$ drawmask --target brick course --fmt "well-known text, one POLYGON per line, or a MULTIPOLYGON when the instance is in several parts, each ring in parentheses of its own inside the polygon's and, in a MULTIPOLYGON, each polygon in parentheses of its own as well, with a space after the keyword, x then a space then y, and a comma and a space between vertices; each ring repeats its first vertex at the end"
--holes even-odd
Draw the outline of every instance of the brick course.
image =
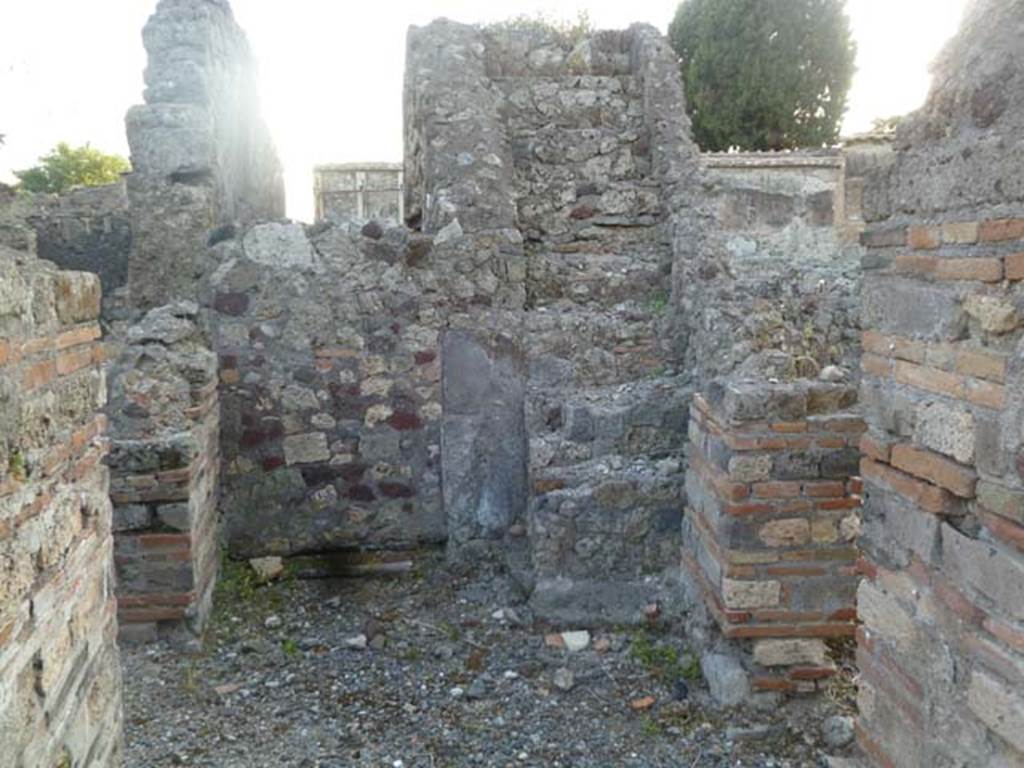
POLYGON ((854 594, 857 578, 849 567, 858 555, 850 540, 859 526, 846 521, 859 515, 856 451, 864 426, 859 417, 843 409, 852 405, 853 391, 843 386, 804 381, 788 384, 723 383, 713 405, 705 395, 695 395, 690 413, 690 466, 687 476, 688 507, 684 521, 683 562, 723 635, 732 638, 758 640, 745 660, 754 690, 796 693, 812 692, 835 670, 825 661, 823 638, 853 634, 855 626, 854 594), (779 648, 798 649, 787 655, 779 648))
MULTIPOLYGON (((862 391, 868 433, 860 440, 865 499, 858 608, 863 624, 857 634, 860 683, 857 741, 864 757, 875 766, 960 765, 1024 765, 1024 633, 1020 632, 1024 617, 1024 476, 1014 468, 1021 449, 1021 334, 1018 310, 1022 298, 1024 218, 1017 193, 1005 192, 1000 176, 1019 177, 1020 158, 972 150, 1000 143, 1000 131, 1017 132, 1019 106, 1005 112, 991 126, 963 131, 965 112, 977 104, 984 87, 962 64, 980 66, 1020 44, 1007 25, 1019 22, 1020 10, 1004 0, 980 0, 938 63, 933 98, 900 129, 910 139, 897 150, 891 167, 871 192, 899 202, 898 209, 882 206, 865 232, 866 264, 890 265, 867 273, 862 293, 864 357, 862 391), (898 279, 900 295, 916 297, 911 312, 876 303, 898 279), (961 181, 969 179, 986 186, 993 194, 965 196, 961 181), (906 246, 881 235, 905 228, 906 246), (936 159, 960 157, 955 168, 936 159)), ((1020 88, 1020 75, 997 82, 1008 93, 1020 88)))
POLYGON ((7 765, 117 765, 121 755, 121 698, 113 583, 113 564, 108 472, 104 464, 106 420, 98 413, 104 389, 97 319, 99 287, 95 275, 60 272, 47 262, 0 248, 0 677, 0 761, 7 765))
POLYGON ((194 322, 196 307, 186 303, 155 309, 128 331, 129 341, 111 371, 112 471, 110 496, 114 504, 115 552, 118 580, 118 611, 124 638, 135 640, 153 639, 162 634, 177 640, 201 632, 210 610, 219 561, 217 500, 220 469, 219 408, 216 385, 217 361, 194 322))

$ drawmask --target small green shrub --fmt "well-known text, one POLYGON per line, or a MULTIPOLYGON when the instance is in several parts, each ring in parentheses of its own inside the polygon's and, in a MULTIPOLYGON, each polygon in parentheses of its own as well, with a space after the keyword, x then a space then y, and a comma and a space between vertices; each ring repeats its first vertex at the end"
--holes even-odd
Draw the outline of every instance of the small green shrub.
POLYGON ((594 31, 587 12, 580 10, 575 20, 557 18, 547 13, 537 13, 533 15, 521 14, 507 20, 485 26, 488 32, 499 34, 532 31, 541 34, 549 34, 555 36, 563 46, 569 49, 574 48, 577 44, 594 31))
POLYGON ((701 675, 699 659, 695 653, 687 652, 681 655, 677 648, 668 644, 654 642, 646 631, 639 631, 634 636, 631 644, 630 653, 633 659, 640 663, 651 676, 666 685, 674 684, 680 678, 692 681, 699 679, 701 675))

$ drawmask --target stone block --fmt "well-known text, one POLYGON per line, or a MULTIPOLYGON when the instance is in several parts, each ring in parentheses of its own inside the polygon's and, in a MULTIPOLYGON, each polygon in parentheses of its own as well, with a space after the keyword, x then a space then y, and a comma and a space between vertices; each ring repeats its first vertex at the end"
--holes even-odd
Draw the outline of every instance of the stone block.
POLYGON ((885 333, 908 337, 942 340, 958 337, 966 321, 966 317, 959 301, 959 293, 955 288, 921 284, 914 281, 888 276, 882 278, 866 278, 862 293, 862 319, 863 327, 885 333))
POLYGON ((799 518, 788 518, 769 522, 763 525, 758 532, 758 538, 766 545, 772 547, 787 547, 803 545, 810 540, 810 525, 807 519, 799 518))
POLYGON ((983 331, 997 335, 1009 333, 1015 330, 1020 324, 1021 319, 1016 307, 1012 302, 1004 297, 976 294, 967 297, 964 303, 964 311, 972 318, 978 322, 983 331))
POLYGON ((968 706, 975 715, 997 734, 1024 755, 1024 699, 1018 686, 1012 686, 981 669, 975 668, 971 674, 967 695, 968 706))
POLYGON ((63 271, 56 274, 54 288, 55 307, 58 318, 65 325, 98 319, 100 313, 101 301, 101 288, 99 280, 96 275, 83 272, 69 272, 63 271))
POLYGON ((217 160, 213 123, 209 112, 200 105, 181 103, 159 103, 133 106, 126 115, 126 127, 134 171, 143 174, 169 177, 174 174, 204 174, 211 176, 217 160))
POLYGON ((977 486, 977 502, 990 511, 1024 525, 1024 490, 1014 489, 986 480, 980 480, 977 486))
POLYGON ((132 531, 149 528, 152 523, 152 512, 148 506, 140 504, 116 505, 113 510, 113 528, 114 532, 132 531))
POLYGON ((731 457, 728 463, 728 471, 730 480, 742 483, 749 483, 769 480, 772 472, 773 457, 767 454, 753 455, 738 454, 731 457))
POLYGON ((918 409, 915 421, 914 441, 924 447, 953 458, 961 464, 973 464, 975 455, 975 421, 971 412, 963 408, 953 407, 941 402, 928 402, 918 409))
POLYGON ((944 243, 957 244, 972 244, 977 242, 978 237, 979 223, 976 221, 967 221, 965 222, 946 222, 941 227, 942 239, 944 243))
POLYGON ((930 565, 938 560, 940 551, 940 520, 936 514, 922 510, 918 503, 874 485, 866 485, 867 489, 864 509, 860 545, 873 557, 905 566, 912 554, 930 565))
POLYGON ((719 706, 732 707, 742 704, 747 700, 751 693, 749 677, 738 660, 732 655, 717 653, 706 653, 701 656, 701 669, 710 691, 712 697, 719 706))
POLYGON ((874 637, 894 644, 901 649, 910 649, 917 638, 917 630, 913 616, 892 597, 867 580, 861 582, 857 592, 857 605, 858 615, 866 630, 874 637))
POLYGON ((825 642, 819 639, 764 639, 755 641, 753 645, 754 662, 762 666, 792 666, 796 665, 813 666, 823 666, 827 663, 825 642))
POLYGON ((723 602, 728 608, 739 609, 767 608, 777 606, 781 596, 781 583, 774 580, 748 581, 722 578, 722 596, 723 602))
POLYGON ((1016 621, 1024 621, 1024 600, 1019 599, 1024 592, 1024 561, 996 545, 967 537, 945 522, 941 529, 943 558, 947 577, 955 584, 961 584, 969 587, 992 601, 1000 613, 1016 621))
POLYGON ((331 457, 326 435, 323 431, 286 436, 284 442, 285 461, 289 465, 304 463, 312 463, 328 461, 331 457))
POLYGON ((313 266, 316 258, 314 249, 307 236, 304 227, 297 223, 286 223, 272 222, 253 226, 246 232, 242 241, 245 256, 256 263, 277 268, 306 269, 313 266))
POLYGON ((161 524, 169 528, 179 531, 190 531, 193 525, 192 512, 188 503, 175 503, 173 504, 161 504, 156 507, 156 515, 161 524))

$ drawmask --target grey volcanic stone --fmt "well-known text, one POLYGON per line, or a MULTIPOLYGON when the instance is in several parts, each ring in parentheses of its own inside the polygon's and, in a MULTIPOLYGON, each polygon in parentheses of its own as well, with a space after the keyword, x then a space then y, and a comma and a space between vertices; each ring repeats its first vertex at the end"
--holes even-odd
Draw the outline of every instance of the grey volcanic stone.
POLYGON ((527 455, 524 413, 525 372, 522 354, 509 339, 500 337, 488 340, 468 331, 451 331, 445 335, 442 355, 444 417, 441 430, 443 491, 449 526, 449 536, 457 541, 501 537, 514 521, 523 519, 526 505, 526 477, 527 455))
POLYGON ((704 677, 708 684, 712 696, 719 705, 727 707, 736 706, 745 702, 751 693, 749 677, 736 657, 727 654, 717 653, 706 653, 701 656, 701 667, 704 677))

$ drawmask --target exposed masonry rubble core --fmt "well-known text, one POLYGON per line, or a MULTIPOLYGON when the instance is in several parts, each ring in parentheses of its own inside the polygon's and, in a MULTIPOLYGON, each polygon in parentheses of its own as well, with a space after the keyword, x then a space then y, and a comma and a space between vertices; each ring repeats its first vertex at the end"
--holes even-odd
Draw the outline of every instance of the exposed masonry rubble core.
POLYGON ((150 311, 140 322, 128 329, 125 346, 110 368, 111 433, 114 437, 109 458, 121 636, 129 640, 144 640, 181 629, 199 635, 211 608, 218 562, 217 493, 220 468, 217 362, 195 322, 196 304, 181 302, 150 311))
POLYGON ((972 5, 961 31, 936 62, 934 87, 925 106, 900 127, 891 161, 867 178, 863 307, 864 347, 861 407, 869 430, 862 443, 862 471, 865 487, 863 580, 858 591, 860 681, 858 736, 863 752, 877 765, 979 765, 1007 767, 1024 763, 1024 469, 1022 461, 1022 323, 1024 264, 1024 150, 1018 142, 1024 128, 1024 59, 1020 43, 1024 22, 1019 3, 985 0, 972 5))
POLYGON ((107 468, 103 465, 105 420, 100 411, 104 401, 103 348, 99 341, 100 285, 95 274, 61 271, 32 253, 30 227, 15 236, 15 226, 8 226, 0 248, 0 750, 5 764, 21 768, 46 765, 115 765, 121 761, 121 686, 113 586, 113 548, 107 468), (20 243, 18 251, 7 246, 20 243))
POLYGON ((284 221, 279 167, 257 111, 251 53, 224 0, 161 0, 143 35, 149 55, 146 102, 126 117, 134 169, 126 184, 31 203, 0 190, 0 553, 0 743, 25 764, 116 764, 120 716, 111 573, 116 561, 121 632, 132 640, 200 631, 210 607, 220 536, 233 557, 444 545, 453 568, 508 568, 538 617, 581 624, 639 621, 646 605, 680 616, 718 702, 772 704, 783 694, 818 691, 834 670, 824 640, 857 633, 861 674, 858 742, 873 765, 1018 764, 1024 759, 1024 473, 1020 392, 1024 215, 1021 148, 1009 140, 1024 130, 1019 2, 978 0, 939 63, 929 103, 900 128, 895 146, 868 138, 838 152, 700 157, 690 138, 675 56, 653 27, 594 33, 573 41, 538 28, 479 28, 442 20, 408 32, 403 222, 330 217, 311 226, 284 221), (98 342, 99 279, 57 269, 32 255, 36 245, 54 260, 100 273, 111 357, 108 403, 98 342), (103 466, 104 403, 110 420, 112 487, 103 466))
MULTIPOLYGON (((223 506, 230 545, 236 554, 288 553, 331 548, 399 547, 447 541, 453 561, 472 562, 487 552, 518 570, 528 590, 535 575, 554 612, 592 613, 601 588, 623 589, 676 563, 685 390, 669 377, 655 338, 667 299, 671 260, 661 199, 669 166, 653 161, 651 106, 666 82, 678 88, 661 38, 647 28, 599 35, 578 50, 572 72, 564 61, 572 52, 554 38, 496 37, 471 26, 440 22, 411 32, 406 104, 412 157, 406 213, 419 227, 259 223, 212 247, 200 292, 221 364, 225 474, 223 506), (513 69, 525 43, 546 68, 531 74, 513 69), (580 586, 592 595, 589 606, 565 590, 580 586), (490 99, 503 112, 471 107, 480 98, 490 99)), ((619 614, 635 614, 649 597, 642 587, 619 614)))

